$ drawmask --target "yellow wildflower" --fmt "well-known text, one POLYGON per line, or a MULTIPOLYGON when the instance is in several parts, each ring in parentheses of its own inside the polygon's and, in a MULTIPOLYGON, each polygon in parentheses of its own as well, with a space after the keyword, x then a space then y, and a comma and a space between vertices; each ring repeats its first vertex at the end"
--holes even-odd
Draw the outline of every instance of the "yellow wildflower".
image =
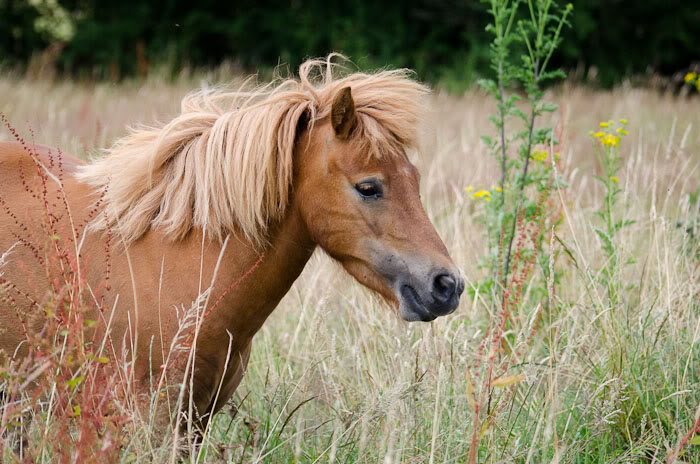
POLYGON ((600 122, 600 127, 605 128, 609 126, 609 123, 607 122, 600 122))
POLYGON ((623 118, 619 119, 619 122, 624 125, 625 125, 629 122, 627 121, 629 120, 623 118))
POLYGON ((593 135, 594 137, 599 138, 603 137, 605 134, 604 132, 600 131, 593 133, 593 135))
POLYGON ((619 136, 611 135, 613 134, 608 134, 601 138, 601 142, 604 146, 609 147, 615 147, 619 146, 620 138, 619 136))
POLYGON ((622 136, 628 135, 629 133, 628 131, 621 127, 616 129, 616 133, 620 134, 622 136))
POLYGON ((464 189, 466 192, 470 192, 473 191, 473 186, 470 185, 470 186, 465 187, 464 189))
POLYGON ((616 176, 610 176, 610 178, 609 178, 613 183, 617 184, 619 181, 618 177, 616 176))
POLYGON ((547 152, 543 150, 535 150, 531 155, 531 159, 535 160, 536 161, 543 161, 547 159, 547 152))
POLYGON ((685 75, 684 80, 687 83, 691 83, 699 76, 694 72, 689 72, 685 75))
POLYGON ((495 190, 498 192, 502 192, 502 191, 501 187, 497 186, 496 185, 495 190))
POLYGON ((474 193, 473 196, 475 198, 483 198, 488 201, 489 199, 490 201, 490 195, 491 195, 490 191, 482 189, 474 193))

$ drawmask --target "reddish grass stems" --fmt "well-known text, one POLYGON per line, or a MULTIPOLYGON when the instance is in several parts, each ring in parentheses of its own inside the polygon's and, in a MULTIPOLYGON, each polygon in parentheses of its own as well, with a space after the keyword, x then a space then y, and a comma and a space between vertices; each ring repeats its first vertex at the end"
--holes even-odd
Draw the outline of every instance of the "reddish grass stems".
MULTIPOLYGON (((472 387, 468 387, 469 400, 474 409, 474 421, 467 462, 471 464, 476 463, 480 441, 482 437, 508 403, 513 391, 509 390, 497 405, 493 405, 494 395, 494 379, 504 376, 513 365, 514 361, 522 356, 522 349, 529 344, 537 329, 541 312, 537 310, 534 320, 521 349, 510 353, 503 353, 509 348, 504 337, 509 325, 513 324, 513 313, 523 303, 524 291, 534 275, 536 258, 542 251, 542 240, 546 223, 555 223, 559 215, 558 211, 551 207, 550 196, 551 188, 540 194, 536 210, 527 221, 523 212, 516 218, 515 247, 511 259, 510 278, 502 292, 498 317, 495 324, 491 322, 477 350, 477 360, 472 368, 473 374, 467 372, 469 386, 472 378, 479 379, 482 369, 484 375, 478 395, 472 387), (541 214, 544 210, 552 213, 546 218, 541 214), (484 407, 486 416, 481 418, 484 407), (486 365, 481 369, 484 361, 486 365)), ((504 246, 501 233, 501 242, 499 246, 499 282, 505 282, 502 269, 502 258, 504 246)))
MULTIPOLYGON (((63 185, 63 155, 61 151, 49 154, 48 167, 57 171, 58 176, 50 175, 41 164, 33 142, 27 143, 2 113, 2 122, 36 167, 36 182, 30 182, 22 169, 18 173, 24 190, 42 211, 39 227, 45 234, 43 238, 32 236, 30 227, 15 213, 7 200, 0 195, 0 209, 13 220, 18 245, 29 250, 43 270, 51 291, 41 299, 21 291, 19 285, 8 278, 0 279, 0 295, 9 306, 14 308, 24 331, 27 354, 20 359, 8 354, 0 371, 5 382, 4 399, 0 421, 3 458, 29 462, 48 458, 55 462, 111 462, 117 459, 124 440, 122 425, 128 420, 120 405, 119 373, 115 361, 105 354, 105 339, 100 340, 96 321, 89 318, 96 306, 101 310, 101 302, 94 301, 86 291, 85 270, 81 264, 78 238, 90 217, 98 211, 99 205, 95 206, 80 229, 75 226, 63 185), (20 309, 16 296, 30 301, 30 310, 20 309), (16 443, 15 449, 7 449, 7 443, 16 443), (55 196, 50 194, 54 182, 55 196)), ((110 237, 105 242, 108 273, 105 277, 104 288, 109 288, 110 237)), ((22 263, 17 263, 19 268, 27 267, 22 263)))

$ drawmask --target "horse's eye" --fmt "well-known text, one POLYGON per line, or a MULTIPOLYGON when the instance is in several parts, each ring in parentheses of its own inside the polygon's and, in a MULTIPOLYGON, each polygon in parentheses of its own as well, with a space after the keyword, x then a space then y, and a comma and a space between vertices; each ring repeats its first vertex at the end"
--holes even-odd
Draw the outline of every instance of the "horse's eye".
POLYGON ((363 199, 374 199, 382 197, 382 190, 380 185, 377 182, 371 181, 359 183, 355 187, 356 189, 363 199))

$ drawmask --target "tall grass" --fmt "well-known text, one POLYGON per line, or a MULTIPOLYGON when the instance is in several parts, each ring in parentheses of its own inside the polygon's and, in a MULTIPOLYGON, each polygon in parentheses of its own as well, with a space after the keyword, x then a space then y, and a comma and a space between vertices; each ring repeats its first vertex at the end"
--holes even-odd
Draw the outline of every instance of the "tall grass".
MULTIPOLYGON (((474 429, 475 400, 471 393, 484 381, 467 374, 488 360, 491 351, 483 336, 500 316, 482 295, 466 298, 458 312, 429 324, 405 324, 318 251, 303 274, 256 337, 248 370, 232 401, 216 416, 202 448, 176 458, 170 442, 149 439, 151 423, 137 418, 126 396, 113 403, 127 405, 114 416, 120 436, 117 457, 122 463, 177 459, 202 462, 285 462, 438 463, 467 462, 476 432, 478 462, 669 462, 700 463, 700 450, 692 433, 700 403, 700 298, 697 219, 700 170, 700 118, 697 101, 626 87, 605 93, 563 84, 544 95, 561 107, 544 121, 554 127, 561 145, 557 173, 566 184, 543 207, 562 215, 555 234, 545 234, 550 261, 533 264, 532 273, 543 273, 543 265, 557 270, 556 293, 523 286, 520 299, 529 305, 514 306, 492 362, 504 381, 493 386, 482 411, 488 419, 474 429), (635 221, 614 236, 618 264, 612 276, 618 296, 612 301, 599 283, 610 259, 596 230, 607 192, 595 178, 604 174, 587 132, 609 118, 628 118, 630 134, 620 146, 619 190, 613 213, 617 219, 635 221)), ((436 94, 423 131, 424 150, 413 158, 422 173, 422 195, 430 217, 473 289, 486 271, 478 266, 488 249, 480 216, 484 204, 463 190, 468 185, 488 189, 499 182, 500 170, 479 136, 490 131, 487 115, 497 110, 487 95, 476 91, 460 97, 436 94)), ((33 81, 0 76, 0 108, 23 134, 31 125, 39 141, 85 157, 124 133, 126 124, 172 116, 182 95, 200 83, 185 79, 170 84, 156 79, 120 85, 33 81)), ((16 433, 3 436, 6 456, 15 456, 22 445, 16 433)), ((47 430, 59 419, 37 413, 31 430, 47 430)), ((74 418, 71 434, 79 438, 81 421, 74 418)), ((59 454, 44 454, 37 461, 50 462, 59 454)), ((30 402, 28 412, 46 412, 30 402)))

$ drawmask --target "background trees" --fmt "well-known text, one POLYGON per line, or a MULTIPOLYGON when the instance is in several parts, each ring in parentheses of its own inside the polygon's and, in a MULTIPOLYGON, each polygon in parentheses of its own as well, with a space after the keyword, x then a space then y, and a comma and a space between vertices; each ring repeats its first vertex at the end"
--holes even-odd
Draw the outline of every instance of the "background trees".
MULTIPOLYGON (((487 4, 474 0, 416 0, 401 2, 386 0, 346 0, 342 2, 323 0, 251 1, 181 0, 0 0, 0 64, 25 66, 30 59, 57 42, 63 44, 54 60, 57 71, 77 76, 121 78, 141 73, 156 65, 174 73, 185 66, 212 66, 228 60, 252 70, 281 63, 295 67, 307 56, 322 56, 331 51, 340 51, 350 56, 361 67, 393 66, 414 68, 420 78, 452 89, 461 89, 488 71, 488 36, 483 29, 489 20, 487 4)), ((686 70, 699 60, 700 3, 677 0, 648 0, 641 2, 614 0, 576 0, 571 28, 565 30, 563 43, 555 65, 580 72, 602 86, 610 86, 627 76, 654 73, 669 76, 686 70)))

